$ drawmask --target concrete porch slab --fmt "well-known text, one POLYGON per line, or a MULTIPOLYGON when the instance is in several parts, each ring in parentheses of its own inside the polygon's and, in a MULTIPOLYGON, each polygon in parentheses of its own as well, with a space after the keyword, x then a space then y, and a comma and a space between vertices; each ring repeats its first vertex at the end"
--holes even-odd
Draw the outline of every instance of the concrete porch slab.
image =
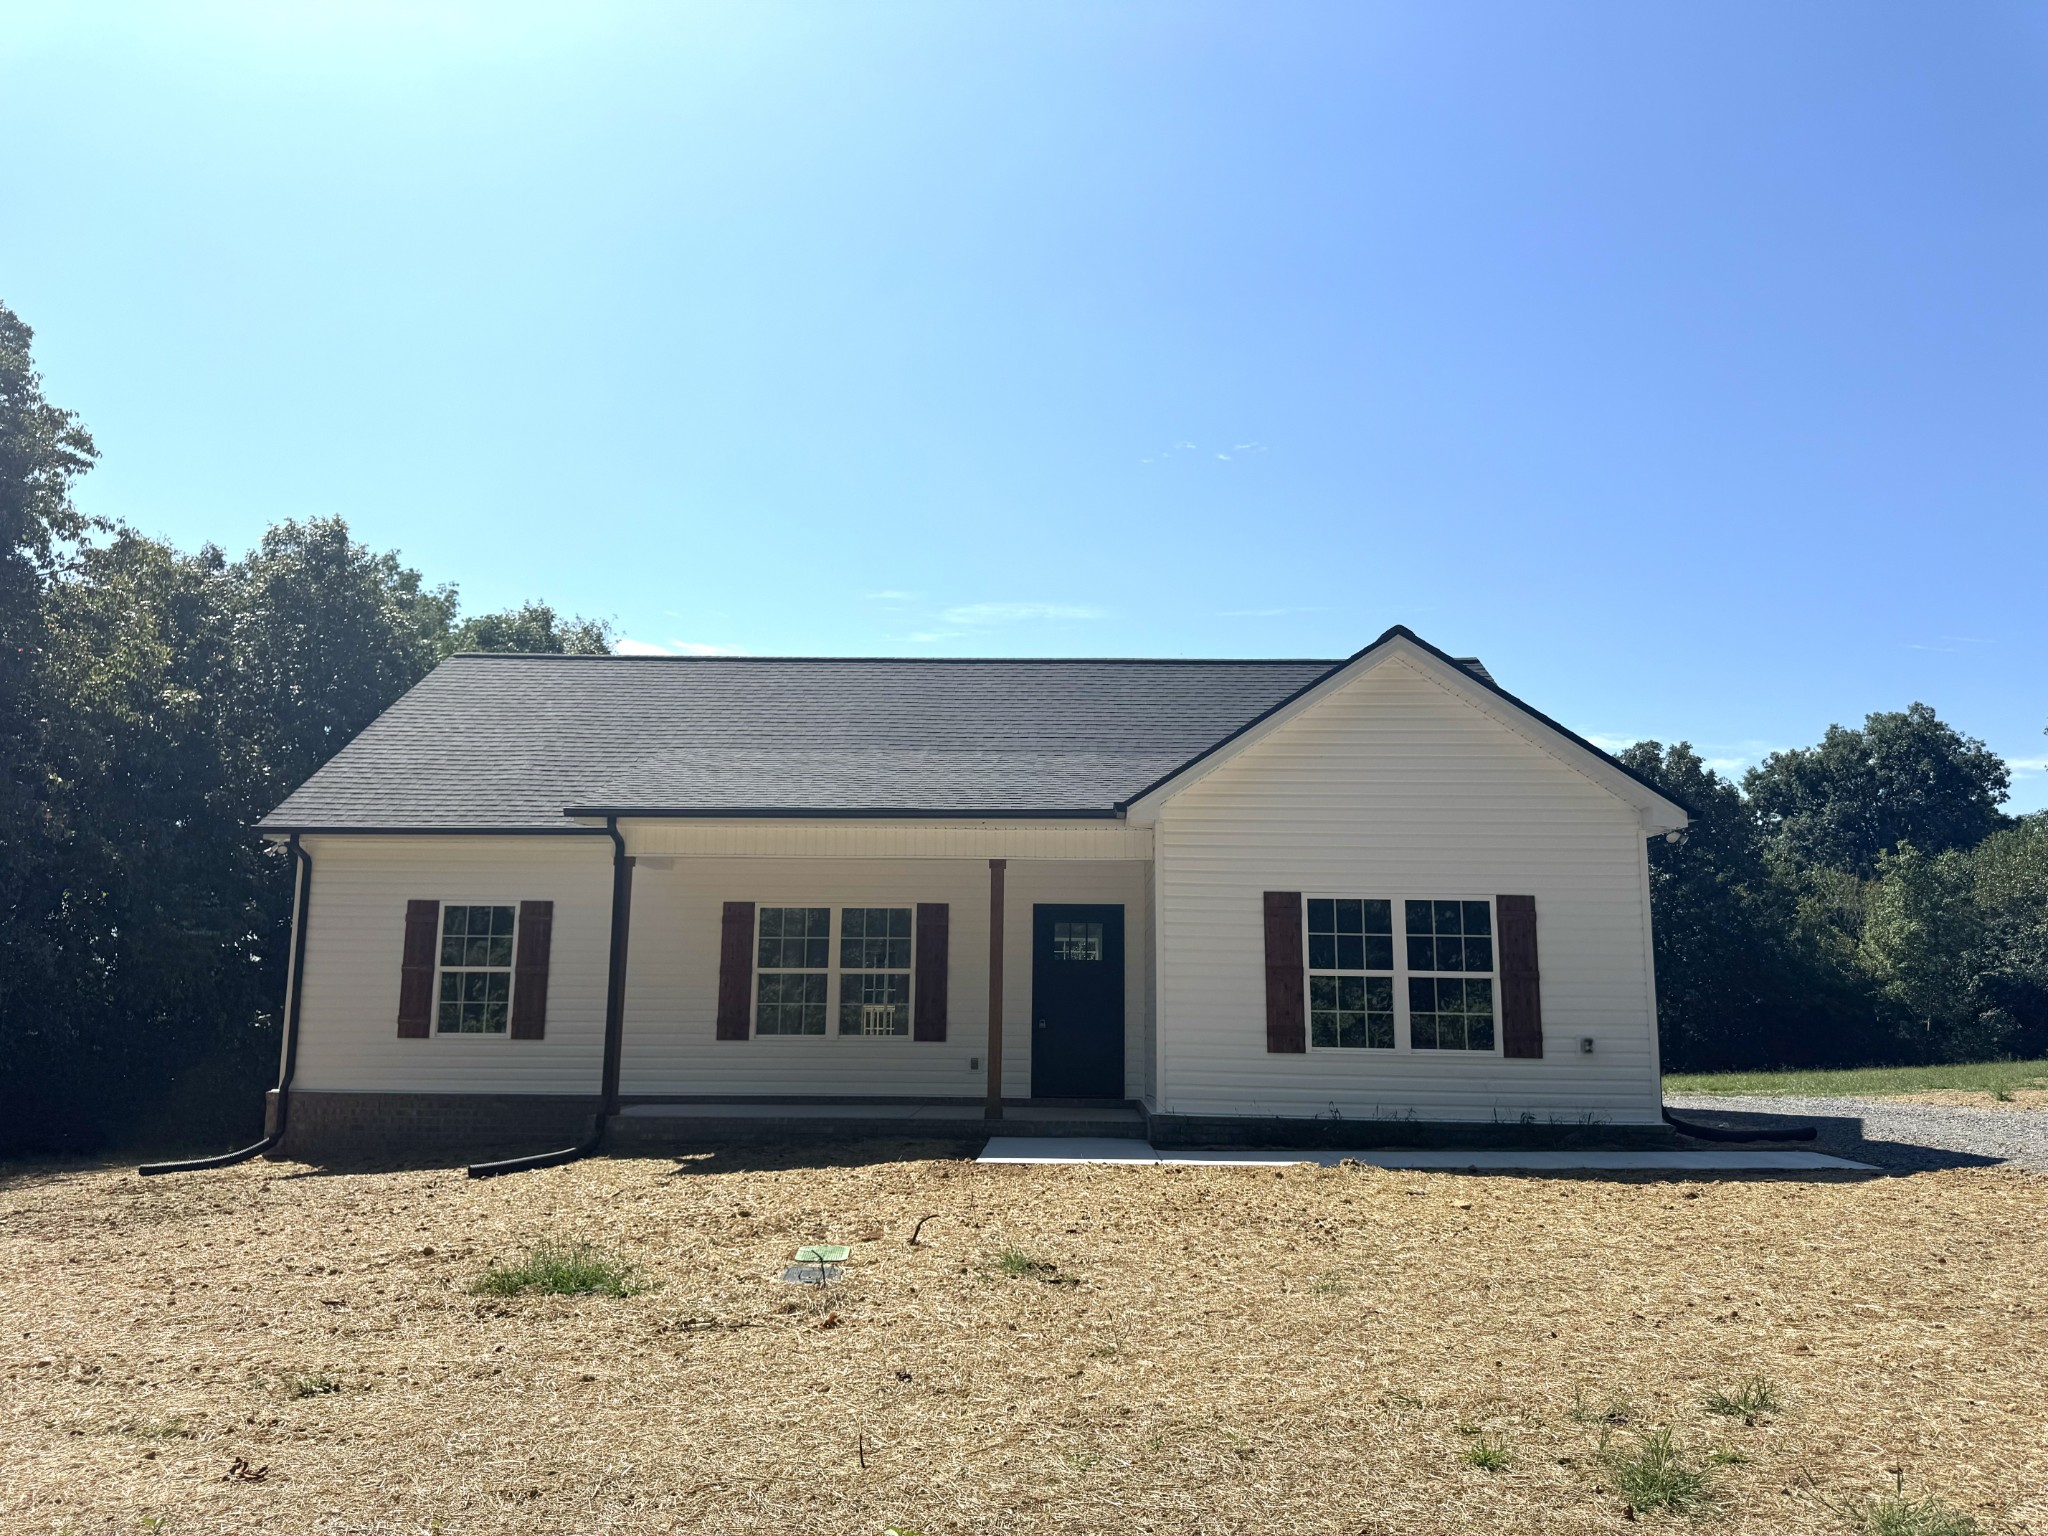
POLYGON ((1667 1172, 1876 1171, 1871 1165, 1816 1152, 1788 1150, 1518 1150, 1508 1149, 1256 1151, 1155 1149, 1145 1140, 1108 1137, 1057 1137, 1001 1136, 991 1138, 977 1161, 1016 1164, 1094 1164, 1281 1167, 1310 1163, 1331 1167, 1346 1159, 1390 1170, 1437 1171, 1663 1171, 1667 1172))

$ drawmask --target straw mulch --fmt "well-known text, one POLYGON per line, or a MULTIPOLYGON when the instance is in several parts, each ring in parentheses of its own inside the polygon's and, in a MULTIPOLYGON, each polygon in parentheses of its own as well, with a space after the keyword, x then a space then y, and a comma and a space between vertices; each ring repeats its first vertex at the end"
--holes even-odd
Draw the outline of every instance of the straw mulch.
POLYGON ((891 1522, 924 1533, 1332 1533, 1709 1531, 1739 1536, 1847 1529, 1828 1505, 1905 1482, 1908 1494, 1937 1492, 1994 1531, 2048 1530, 2048 1180, 2002 1170, 1809 1179, 1508 1178, 1332 1170, 984 1167, 897 1145, 813 1157, 795 1146, 607 1160, 476 1184, 447 1169, 349 1172, 270 1163, 148 1181, 112 1167, 20 1166, 0 1178, 0 1531, 15 1533, 521 1533, 878 1533, 891 1522), (1625 1509, 1598 1455, 1666 1424, 1692 1459, 1718 1451, 1716 1512, 1695 1518, 1625 1509), (650 1288, 625 1297, 481 1296, 470 1287, 487 1266, 550 1239, 582 1240, 638 1266, 650 1288), (845 1277, 819 1294, 778 1279, 797 1245, 817 1239, 854 1246, 845 1277), (1754 1373, 1771 1378, 1786 1406, 1754 1423, 1707 1413, 1702 1397, 1754 1373), (1042 1266, 1010 1278, 996 1264, 1006 1248, 1042 1266), (1498 1471, 1469 1464, 1475 1445, 1505 1454, 1498 1471))

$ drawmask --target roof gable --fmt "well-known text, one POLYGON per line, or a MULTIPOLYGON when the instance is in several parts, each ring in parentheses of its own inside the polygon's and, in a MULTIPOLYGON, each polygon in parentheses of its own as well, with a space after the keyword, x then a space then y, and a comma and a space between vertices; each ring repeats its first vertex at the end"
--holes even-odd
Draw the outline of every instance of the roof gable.
POLYGON ((1500 687, 1475 659, 1451 657, 1403 626, 1394 626, 1365 648, 1330 669, 1152 783, 1119 807, 1133 824, 1150 825, 1167 801, 1282 725, 1304 713, 1365 672, 1396 657, 1409 661, 1449 690, 1567 764, 1638 811, 1645 831, 1653 833, 1682 829, 1689 821, 1688 809, 1620 761, 1500 687))

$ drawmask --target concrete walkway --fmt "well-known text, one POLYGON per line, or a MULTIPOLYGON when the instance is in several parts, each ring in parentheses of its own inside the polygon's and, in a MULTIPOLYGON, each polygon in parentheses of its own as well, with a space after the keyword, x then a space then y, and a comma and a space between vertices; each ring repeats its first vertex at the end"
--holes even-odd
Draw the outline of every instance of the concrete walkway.
POLYGON ((1281 1167, 1310 1163, 1331 1167, 1346 1158, 1384 1169, 1454 1171, 1661 1171, 1666 1172, 1873 1171, 1872 1165, 1811 1151, 1727 1149, 1662 1151, 1656 1150, 1279 1150, 1157 1150, 1144 1140, 1103 1137, 1050 1137, 1008 1136, 991 1138, 978 1160, 989 1163, 1032 1164, 1098 1164, 1281 1167))

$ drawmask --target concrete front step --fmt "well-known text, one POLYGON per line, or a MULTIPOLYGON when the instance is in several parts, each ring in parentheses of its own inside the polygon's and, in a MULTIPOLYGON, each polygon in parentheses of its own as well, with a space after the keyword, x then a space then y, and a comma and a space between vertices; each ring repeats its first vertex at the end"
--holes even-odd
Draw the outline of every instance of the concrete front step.
POLYGON ((960 1104, 788 1102, 753 1101, 640 1104, 628 1106, 611 1122, 606 1143, 613 1149, 628 1150, 725 1139, 767 1137, 926 1139, 978 1144, 997 1133, 1036 1137, 1143 1136, 1146 1122, 1141 1111, 1124 1105, 1007 1105, 1002 1120, 989 1120, 980 1105, 960 1104))

